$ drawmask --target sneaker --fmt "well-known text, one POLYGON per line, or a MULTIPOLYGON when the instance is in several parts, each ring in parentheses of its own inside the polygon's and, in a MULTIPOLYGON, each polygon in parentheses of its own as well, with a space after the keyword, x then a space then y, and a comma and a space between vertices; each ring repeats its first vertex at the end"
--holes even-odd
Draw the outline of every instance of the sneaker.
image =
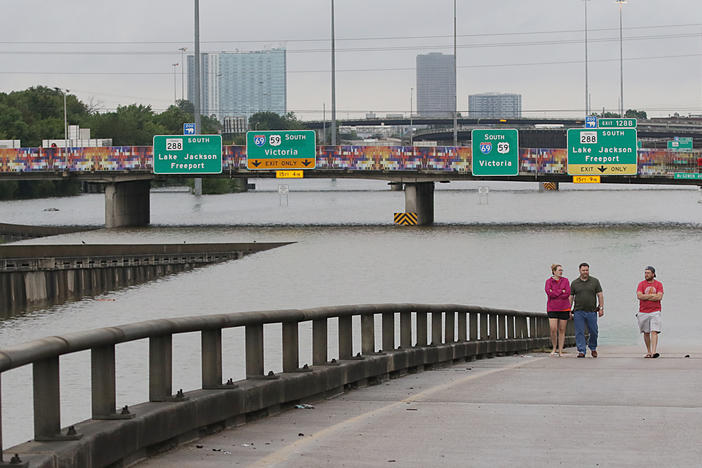
POLYGON ((598 354, 596 350, 592 350, 591 352, 592 358, 597 358, 598 356, 598 354))
POLYGON ((577 358, 584 358, 585 356, 585 354, 581 352, 579 354, 578 352, 577 358))

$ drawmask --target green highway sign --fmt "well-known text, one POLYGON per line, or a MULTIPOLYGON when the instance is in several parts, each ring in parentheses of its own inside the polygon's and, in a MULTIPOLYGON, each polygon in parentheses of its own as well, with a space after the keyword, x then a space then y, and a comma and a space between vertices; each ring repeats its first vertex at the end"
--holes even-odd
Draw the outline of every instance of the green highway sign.
POLYGON ((251 170, 315 169, 316 165, 316 133, 312 130, 301 130, 295 131, 282 130, 278 131, 247 131, 247 168, 251 170))
POLYGON ((637 119, 633 118, 598 118, 598 128, 637 128, 637 119))
POLYGON ((702 179, 702 173, 675 173, 674 175, 674 179, 693 179, 697 180, 702 179))
POLYGON ((471 131, 472 145, 472 175, 477 176, 516 176, 519 172, 519 142, 518 129, 475 129, 471 131))
POLYGON ((600 128, 594 129, 572 128, 567 131, 568 151, 568 175, 637 175, 637 130, 632 128, 600 128))
POLYGON ((674 151, 691 150, 693 149, 693 139, 690 137, 676 137, 672 140, 667 142, 667 148, 674 151))
POLYGON ((161 135, 153 137, 153 174, 217 174, 222 172, 222 140, 221 135, 180 135, 168 136, 161 135))

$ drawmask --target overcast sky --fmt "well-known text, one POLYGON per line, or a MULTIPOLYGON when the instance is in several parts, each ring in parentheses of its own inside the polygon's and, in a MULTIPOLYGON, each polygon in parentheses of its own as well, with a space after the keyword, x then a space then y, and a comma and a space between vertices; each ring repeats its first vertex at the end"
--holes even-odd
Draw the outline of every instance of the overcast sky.
MULTIPOLYGON (((181 46, 193 50, 193 0, 122 0, 118 2, 87 0, 26 0, 3 3, 3 26, 0 30, 0 91, 8 92, 38 85, 67 88, 81 99, 106 110, 133 103, 149 104, 158 112, 168 107, 174 100, 173 63, 181 63, 181 46)), ((487 92, 512 92, 522 94, 524 116, 582 116, 585 107, 584 52, 584 0, 457 0, 458 111, 468 112, 468 94, 487 92)), ((335 0, 338 118, 374 112, 379 113, 409 113, 411 89, 416 87, 415 61, 417 53, 453 52, 453 0, 335 0)), ((322 108, 331 106, 330 69, 330 0, 200 0, 201 51, 206 52, 261 49, 282 46, 287 48, 288 108, 304 118, 321 118, 322 108)), ((647 110, 650 115, 702 113, 702 0, 631 0, 623 6, 624 107, 647 110)), ((612 0, 589 0, 588 7, 590 98, 594 110, 617 110, 619 95, 619 6, 612 0)), ((181 97, 181 66, 177 66, 175 93, 181 97)))

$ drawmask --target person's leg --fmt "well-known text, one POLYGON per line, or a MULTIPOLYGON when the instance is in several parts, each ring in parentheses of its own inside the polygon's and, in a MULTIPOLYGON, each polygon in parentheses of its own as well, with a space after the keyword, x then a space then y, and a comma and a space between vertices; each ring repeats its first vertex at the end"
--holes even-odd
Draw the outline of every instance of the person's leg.
POLYGON ((550 334, 551 341, 552 347, 551 355, 555 355, 557 347, 557 342, 558 324, 559 320, 556 318, 549 318, 550 334))
POLYGON ((586 345, 584 333, 585 322, 584 313, 583 311, 574 311, 574 321, 576 340, 576 346, 579 353, 585 353, 586 349, 586 345))
POLYGON ((587 324, 589 331, 589 335, 588 346, 591 351, 596 351, 597 347, 598 339, 598 333, 597 312, 587 312, 586 317, 587 324))
POLYGON ((564 352, 563 351, 567 324, 568 320, 558 320, 558 351, 559 355, 564 352))
POLYGON ((650 333, 644 332, 643 335, 645 344, 647 349, 647 353, 646 357, 651 357, 652 354, 651 349, 651 342, 650 333))
POLYGON ((650 335, 650 348, 649 353, 650 351, 651 356, 653 356, 657 354, 658 332, 656 331, 651 330, 650 335))

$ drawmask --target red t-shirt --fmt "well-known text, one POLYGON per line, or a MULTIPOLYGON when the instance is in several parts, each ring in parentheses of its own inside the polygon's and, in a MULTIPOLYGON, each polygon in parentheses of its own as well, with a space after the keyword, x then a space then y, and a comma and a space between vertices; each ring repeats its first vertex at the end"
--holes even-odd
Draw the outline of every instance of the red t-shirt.
MULTIPOLYGON (((644 294, 655 294, 664 292, 662 283, 654 279, 651 283, 645 280, 640 282, 637 288, 637 292, 640 292, 644 294)), ((646 313, 661 311, 661 301, 645 300, 639 300, 640 303, 639 312, 646 313)))

